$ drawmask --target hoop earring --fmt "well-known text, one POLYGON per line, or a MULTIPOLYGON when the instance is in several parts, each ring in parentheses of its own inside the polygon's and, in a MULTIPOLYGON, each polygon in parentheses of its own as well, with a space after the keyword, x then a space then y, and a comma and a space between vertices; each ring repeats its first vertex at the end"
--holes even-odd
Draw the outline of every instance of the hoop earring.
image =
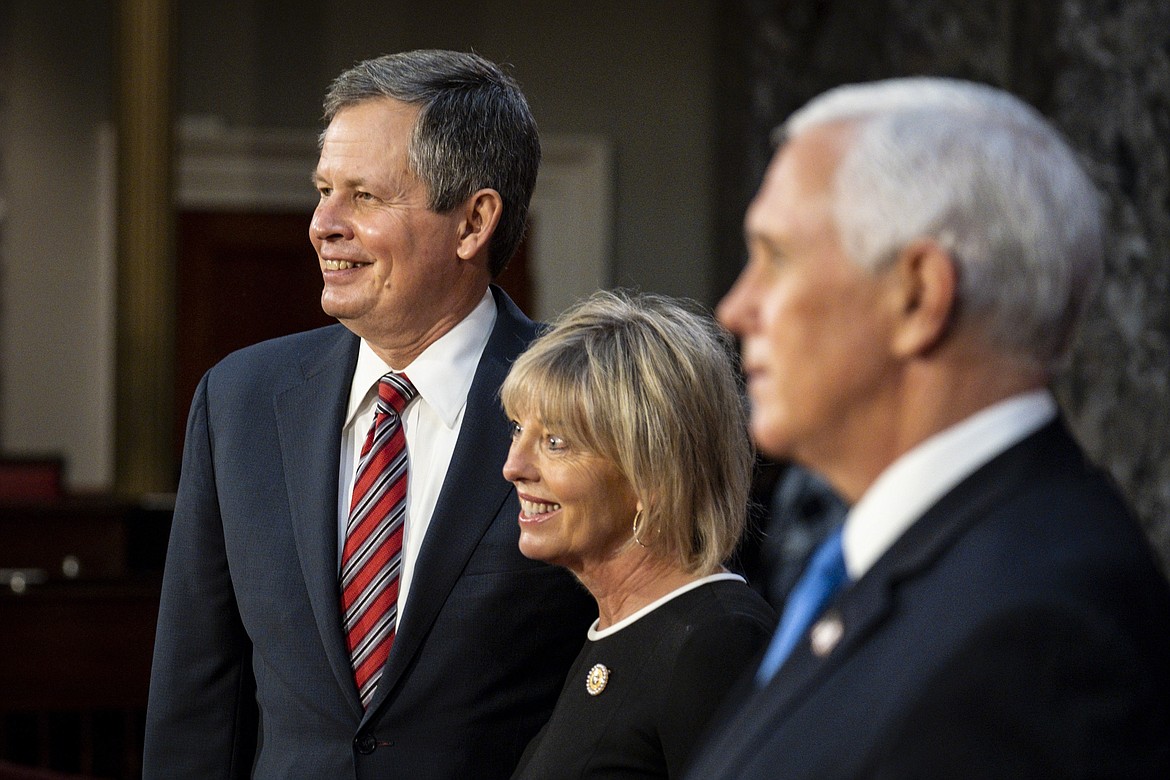
POLYGON ((633 535, 633 539, 640 547, 645 548, 646 546, 639 538, 638 534, 639 530, 639 523, 642 516, 642 509, 639 508, 636 513, 632 527, 633 535))

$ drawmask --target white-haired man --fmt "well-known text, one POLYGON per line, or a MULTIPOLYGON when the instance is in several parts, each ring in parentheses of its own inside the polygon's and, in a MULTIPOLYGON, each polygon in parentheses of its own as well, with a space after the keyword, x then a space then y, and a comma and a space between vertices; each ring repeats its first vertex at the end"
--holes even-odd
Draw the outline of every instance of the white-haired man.
POLYGON ((772 646, 691 768, 693 778, 1170 777, 1170 592, 1144 536, 1109 480, 1090 465, 1067 431, 1048 388, 1101 270, 1102 232, 1096 193, 1065 142, 1033 109, 1006 93, 981 85, 942 79, 902 79, 838 88, 814 100, 780 128, 780 145, 745 219, 750 261, 719 308, 720 319, 740 337, 752 406, 752 435, 767 455, 797 460, 823 473, 852 505, 841 532, 819 550, 788 602, 806 613, 802 622, 787 605, 772 646), (831 585, 816 584, 818 569, 837 573, 831 585))

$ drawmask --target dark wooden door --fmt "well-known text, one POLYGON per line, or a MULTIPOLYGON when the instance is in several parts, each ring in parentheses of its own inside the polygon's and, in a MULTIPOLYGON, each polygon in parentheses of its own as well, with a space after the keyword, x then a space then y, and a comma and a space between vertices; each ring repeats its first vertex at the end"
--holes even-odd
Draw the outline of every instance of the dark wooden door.
POLYGON ((320 309, 321 279, 318 263, 308 235, 309 213, 249 213, 188 211, 180 213, 178 221, 178 273, 176 337, 175 430, 176 449, 180 452, 190 400, 203 373, 232 351, 263 340, 335 322, 320 309))

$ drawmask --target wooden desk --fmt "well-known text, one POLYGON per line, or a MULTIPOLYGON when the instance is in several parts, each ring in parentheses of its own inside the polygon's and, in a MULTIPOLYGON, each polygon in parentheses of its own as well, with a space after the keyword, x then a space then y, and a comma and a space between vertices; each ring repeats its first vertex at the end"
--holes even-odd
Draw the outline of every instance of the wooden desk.
POLYGON ((0 593, 0 684, 0 702, 5 710, 38 710, 132 709, 145 706, 159 595, 159 580, 151 578, 136 581, 57 583, 31 587, 24 594, 0 593))
POLYGON ((19 594, 0 582, 0 760, 106 778, 128 778, 140 776, 141 740, 169 516, 110 501, 90 500, 0 506, 0 569, 37 572, 19 594))

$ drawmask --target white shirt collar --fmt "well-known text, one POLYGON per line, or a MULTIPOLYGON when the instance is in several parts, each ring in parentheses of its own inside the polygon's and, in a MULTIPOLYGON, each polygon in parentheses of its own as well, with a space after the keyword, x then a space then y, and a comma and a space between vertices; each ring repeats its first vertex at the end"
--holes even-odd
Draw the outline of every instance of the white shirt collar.
MULTIPOLYGON (((497 313, 493 295, 489 289, 471 313, 423 351, 410 365, 398 370, 405 372, 427 404, 431 406, 448 427, 453 427, 465 403, 481 354, 494 326, 497 313)), ((347 425, 353 420, 366 400, 371 389, 390 368, 363 338, 360 344, 346 416, 347 425)))
POLYGON ((1041 389, 1014 396, 984 409, 922 442, 886 468, 848 513, 844 525, 843 548, 847 569, 852 580, 858 580, 920 516, 967 476, 1056 417, 1057 405, 1050 391, 1041 389))

